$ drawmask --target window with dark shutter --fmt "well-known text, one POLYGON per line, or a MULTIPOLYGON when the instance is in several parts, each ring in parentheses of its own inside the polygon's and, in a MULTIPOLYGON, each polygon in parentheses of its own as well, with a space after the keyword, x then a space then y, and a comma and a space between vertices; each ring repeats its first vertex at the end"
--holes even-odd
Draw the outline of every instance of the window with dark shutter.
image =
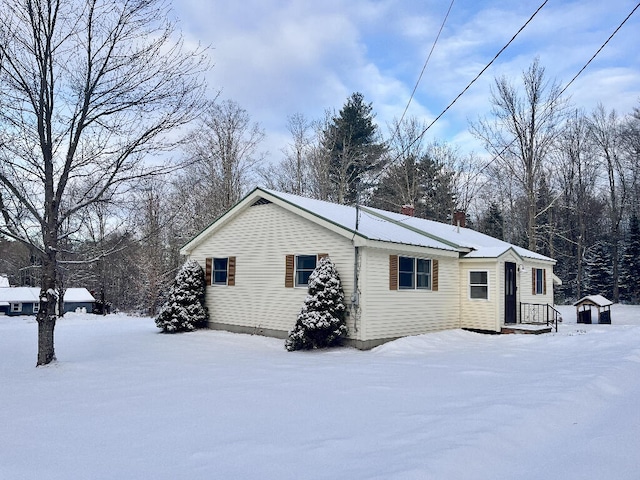
POLYGON ((542 295, 546 294, 546 270, 544 269, 532 268, 532 295, 542 295))
POLYGON ((285 288, 294 288, 294 277, 295 255, 286 255, 285 264, 285 288))
POLYGON ((416 290, 414 289, 428 290, 432 290, 432 260, 428 259, 411 257, 397 256, 397 288, 404 290, 416 290))
POLYGON ((310 274, 315 270, 317 262, 317 255, 297 255, 295 259, 295 287, 303 287, 308 285, 310 274))
POLYGON ((439 265, 438 260, 432 260, 432 291, 438 291, 439 281, 439 265))
POLYGON ((235 286, 236 270, 236 257, 234 256, 230 256, 232 257, 228 257, 228 268, 227 285, 230 286, 235 286))
POLYGON ((398 290, 398 255, 389 255, 389 290, 398 290))
POLYGON ((212 283, 212 269, 213 259, 211 258, 206 258, 206 265, 205 269, 206 285, 211 287, 212 283))

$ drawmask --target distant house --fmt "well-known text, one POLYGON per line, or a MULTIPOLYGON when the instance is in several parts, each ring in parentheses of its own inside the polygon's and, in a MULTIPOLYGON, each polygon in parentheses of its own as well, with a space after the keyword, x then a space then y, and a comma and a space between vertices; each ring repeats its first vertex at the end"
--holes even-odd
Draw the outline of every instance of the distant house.
POLYGON ((553 259, 466 228, 464 224, 450 225, 367 207, 356 208, 257 188, 182 248, 181 253, 199 262, 206 271, 207 285, 206 299, 210 314, 210 328, 272 336, 284 338, 293 326, 307 293, 308 278, 320 257, 328 255, 339 270, 348 303, 349 344, 366 349, 396 338, 439 330, 461 328, 498 332, 519 322, 542 322, 554 300, 552 284, 559 281, 553 273, 553 259))
POLYGON ((84 313, 92 313, 94 304, 96 300, 86 288, 66 288, 64 295, 64 312, 73 312, 80 311, 84 313))
MULTIPOLYGON (((40 306, 39 296, 40 292, 40 288, 34 287, 0 287, 0 315, 7 315, 11 316, 24 315, 35 315, 38 313, 40 306)), ((93 312, 94 297, 90 294, 86 288, 66 288, 64 296, 64 312, 86 311, 88 313, 93 312)))
POLYGON ((0 315, 34 315, 38 313, 40 305, 39 298, 40 289, 29 287, 2 287, 0 290, 0 315))

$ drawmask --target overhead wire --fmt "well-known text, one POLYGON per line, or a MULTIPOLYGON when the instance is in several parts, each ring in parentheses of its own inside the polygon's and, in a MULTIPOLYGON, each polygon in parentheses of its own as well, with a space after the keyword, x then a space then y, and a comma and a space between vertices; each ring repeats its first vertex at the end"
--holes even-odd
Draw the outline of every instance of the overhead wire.
MULTIPOLYGON (((398 123, 398 129, 405 117, 411 103, 413 99, 432 55, 442 32, 452 9, 455 0, 451 0, 449 7, 441 24, 438 32, 429 52, 421 71, 419 76, 415 84, 409 99, 405 107, 400 119, 398 123)), ((395 130, 394 135, 395 137, 395 130)))
POLYGON ((388 167, 392 165, 406 153, 408 149, 412 147, 415 143, 423 137, 426 133, 469 89, 480 77, 513 42, 516 38, 527 26, 549 1, 545 0, 533 13, 511 38, 495 55, 491 60, 446 107, 426 128, 411 141, 389 162, 383 167, 373 180, 374 183, 385 171, 388 167))
MULTIPOLYGON (((630 18, 640 7, 640 1, 624 19, 613 32, 573 77, 558 93, 559 98, 575 81, 585 70, 600 53, 630 18)), ((516 142, 517 138, 514 139, 493 156, 493 158, 489 161, 472 177, 475 178, 481 174, 493 163, 499 158, 516 142)), ((546 113, 550 105, 546 105, 542 111, 542 114, 546 113)))

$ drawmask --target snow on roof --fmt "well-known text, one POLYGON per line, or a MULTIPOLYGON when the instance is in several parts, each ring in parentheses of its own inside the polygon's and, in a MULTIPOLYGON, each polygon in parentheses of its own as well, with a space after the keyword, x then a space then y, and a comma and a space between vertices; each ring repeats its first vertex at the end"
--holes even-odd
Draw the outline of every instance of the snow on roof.
MULTIPOLYGON (((361 208, 357 232, 368 239, 433 248, 452 251, 457 251, 456 247, 435 239, 422 233, 417 232, 389 220, 368 211, 375 209, 361 208)), ((265 189, 260 189, 286 202, 309 212, 332 223, 352 231, 356 232, 356 211, 355 207, 333 203, 265 189)))
POLYGON ((0 302, 17 303, 35 303, 39 302, 39 297, 40 289, 36 287, 2 287, 0 290, 0 302))
MULTIPOLYGON (((405 215, 369 207, 362 207, 357 232, 370 239, 410 245, 414 245, 465 253, 465 258, 497 258, 511 248, 522 257, 544 261, 554 261, 548 257, 470 229, 405 215)), ((315 215, 355 232, 355 207, 338 204, 265 189, 260 189, 286 202, 306 210, 315 215)))
POLYGON ((550 261, 554 261, 550 258, 526 249, 495 238, 477 231, 471 229, 420 218, 408 216, 399 213, 389 212, 383 210, 371 209, 380 212, 385 216, 399 221, 405 224, 424 231, 450 242, 458 245, 460 249, 469 249, 473 251, 465 255, 465 258, 495 258, 501 255, 511 248, 520 256, 537 260, 550 261))
MULTIPOLYGON (((21 303, 35 303, 39 302, 40 287, 2 287, 0 290, 0 302, 21 303)), ((65 302, 73 302, 82 303, 95 301, 94 297, 89 292, 86 288, 67 288, 65 292, 64 299, 65 302)))
POLYGON ((66 288, 64 295, 64 301, 67 302, 83 303, 90 302, 94 302, 95 298, 91 294, 86 288, 66 288))
POLYGON ((8 287, 10 286, 8 278, 4 275, 0 275, 0 288, 8 287))
POLYGON ((591 303, 599 307, 603 307, 613 305, 613 302, 609 300, 605 297, 601 295, 593 295, 589 296, 586 296, 574 303, 574 307, 584 303, 591 303))

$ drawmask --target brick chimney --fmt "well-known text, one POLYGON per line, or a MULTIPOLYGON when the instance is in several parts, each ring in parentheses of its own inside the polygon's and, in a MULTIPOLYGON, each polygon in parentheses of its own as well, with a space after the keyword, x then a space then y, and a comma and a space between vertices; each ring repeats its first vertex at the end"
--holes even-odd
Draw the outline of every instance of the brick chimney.
POLYGON ((455 226, 464 228, 465 226, 466 217, 466 213, 463 211, 458 210, 454 212, 453 217, 453 223, 455 226))
POLYGON ((402 205, 401 210, 402 215, 413 216, 415 215, 415 207, 412 205, 405 204, 407 205, 402 205))

